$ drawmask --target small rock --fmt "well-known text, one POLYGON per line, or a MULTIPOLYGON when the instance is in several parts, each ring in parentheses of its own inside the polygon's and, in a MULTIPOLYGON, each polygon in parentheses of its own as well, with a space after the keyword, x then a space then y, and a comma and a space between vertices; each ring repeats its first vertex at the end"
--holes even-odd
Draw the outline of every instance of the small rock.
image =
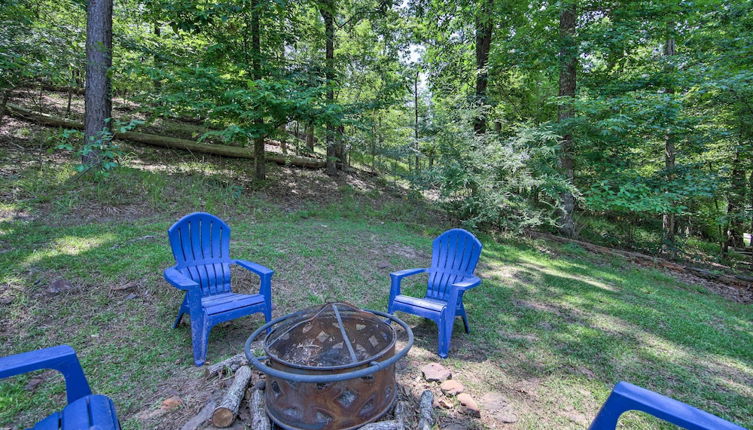
POLYGON ((162 401, 162 408, 170 410, 175 409, 179 407, 183 404, 182 400, 178 397, 177 396, 173 396, 162 401))
POLYGON ((518 416, 513 412, 512 408, 508 406, 502 410, 495 411, 491 414, 491 418, 495 421, 508 424, 515 423, 519 420, 518 416))
POLYGON ((435 407, 440 407, 446 409, 450 409, 454 406, 453 405, 449 400, 442 398, 440 399, 435 399, 435 407))
POLYGON ((0 297, 0 305, 7 305, 12 303, 13 301, 13 297, 9 295, 5 295, 0 297))
POLYGON ((451 379, 452 375, 451 371, 445 367, 437 363, 431 363, 420 368, 425 380, 430 382, 434 381, 438 382, 442 382, 446 380, 451 379))
POLYGON ((449 379, 443 382, 440 386, 442 392, 448 395, 454 396, 463 392, 464 388, 463 384, 456 380, 449 379))
POLYGON ((127 300, 131 300, 136 298, 137 296, 136 294, 132 293, 128 294, 125 298, 127 300))
POLYGON ((48 286, 47 291, 52 294, 57 294, 69 290, 73 288, 72 284, 66 280, 62 279, 57 279, 48 286))
POLYGON ((389 267, 390 267, 390 263, 386 261, 382 261, 376 264, 379 269, 385 269, 389 267))
POLYGON ((457 396, 458 401, 460 402, 463 407, 463 413, 479 418, 481 416, 479 407, 475 400, 467 393, 462 393, 457 396))
POLYGON ((502 393, 496 392, 489 392, 482 397, 480 402, 485 415, 498 422, 503 423, 514 423, 518 421, 518 417, 515 413, 507 398, 502 393))
POLYGON ((498 392, 490 392, 483 395, 480 401, 482 408, 486 411, 493 411, 500 410, 506 407, 509 403, 508 399, 502 394, 498 392))
POLYGON ((442 430, 467 430, 468 427, 464 425, 457 423, 451 423, 447 425, 442 427, 442 430))

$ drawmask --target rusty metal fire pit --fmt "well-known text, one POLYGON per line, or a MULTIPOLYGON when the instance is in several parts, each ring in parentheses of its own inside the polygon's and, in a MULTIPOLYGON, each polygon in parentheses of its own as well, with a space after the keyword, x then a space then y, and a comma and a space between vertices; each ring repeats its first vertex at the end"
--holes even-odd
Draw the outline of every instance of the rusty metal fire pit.
POLYGON ((354 429, 377 419, 390 410, 396 399, 395 364, 413 345, 413 335, 409 326, 394 316, 381 312, 361 309, 346 303, 329 303, 323 306, 307 309, 275 319, 256 330, 246 342, 245 353, 250 363, 267 375, 265 399, 267 413, 274 422, 285 429, 326 430, 354 429), (408 343, 400 350, 395 352, 396 334, 391 322, 397 323, 408 334, 408 343), (266 330, 267 334, 263 341, 264 357, 257 357, 251 349, 254 341, 266 330))

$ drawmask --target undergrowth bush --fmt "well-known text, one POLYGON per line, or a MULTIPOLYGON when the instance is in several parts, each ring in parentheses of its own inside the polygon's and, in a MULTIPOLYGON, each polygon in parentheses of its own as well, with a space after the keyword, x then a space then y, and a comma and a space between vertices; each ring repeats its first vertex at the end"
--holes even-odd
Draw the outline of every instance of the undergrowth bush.
POLYGON ((427 189, 438 190, 440 203, 448 210, 450 215, 459 219, 468 227, 489 227, 516 232, 545 225, 555 225, 558 212, 558 196, 563 190, 571 188, 556 169, 558 138, 550 128, 545 126, 534 127, 523 125, 507 127, 511 132, 506 135, 489 130, 486 134, 474 134, 472 123, 479 111, 461 101, 453 110, 436 112, 435 123, 427 140, 440 149, 441 159, 434 167, 413 178, 414 185, 427 189))

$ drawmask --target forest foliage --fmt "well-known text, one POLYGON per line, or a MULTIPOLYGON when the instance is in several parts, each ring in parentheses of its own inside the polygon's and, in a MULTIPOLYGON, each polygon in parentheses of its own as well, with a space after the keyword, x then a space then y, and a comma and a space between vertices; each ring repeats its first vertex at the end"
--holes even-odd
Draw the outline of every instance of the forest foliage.
MULTIPOLYGON (((607 220, 617 231, 598 234, 615 236, 639 228, 659 233, 655 242, 622 245, 673 253, 681 251, 683 240, 698 238, 728 247, 744 247, 743 233, 751 230, 753 193, 753 0, 604 0, 463 0, 452 2, 429 0, 118 0, 114 2, 111 82, 113 96, 133 103, 149 122, 167 118, 197 122, 207 127, 200 139, 263 149, 264 139, 283 141, 283 148, 301 154, 327 154, 327 172, 334 174, 355 166, 406 179, 416 189, 431 192, 459 219, 474 226, 520 231, 532 228, 557 228, 575 212, 575 232, 596 238, 590 219, 607 220), (575 204, 572 210, 562 203, 570 197, 575 204)), ((6 0, 0 11, 0 87, 3 109, 15 90, 32 87, 84 88, 86 4, 83 0, 6 0)), ((255 172, 264 177, 263 162, 255 172)))

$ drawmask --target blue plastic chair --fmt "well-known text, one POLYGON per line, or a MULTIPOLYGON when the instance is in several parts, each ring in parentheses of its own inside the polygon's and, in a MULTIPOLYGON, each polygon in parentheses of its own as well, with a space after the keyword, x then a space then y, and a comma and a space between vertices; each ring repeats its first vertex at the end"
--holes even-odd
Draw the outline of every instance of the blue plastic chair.
POLYGON ((631 410, 641 411, 678 426, 691 430, 745 430, 743 427, 736 425, 711 414, 681 402, 626 382, 619 382, 615 387, 598 413, 591 425, 589 430, 612 430, 616 428, 619 417, 624 413, 631 410))
POLYGON ((164 270, 164 277, 171 285, 186 292, 173 327, 177 328, 185 312, 190 315, 195 366, 200 366, 205 364, 209 333, 216 324, 259 312, 263 313, 267 322, 271 320, 271 281, 274 271, 256 263, 230 258, 229 249, 231 229, 220 219, 208 213, 197 212, 184 216, 167 231, 176 265, 164 270), (236 264, 258 275, 260 279, 259 294, 248 295, 232 293, 230 264, 236 264))
POLYGON ((33 430, 88 430, 94 428, 101 430, 120 430, 120 426, 112 400, 104 395, 93 395, 74 350, 68 344, 42 349, 0 358, 0 379, 14 376, 42 369, 51 369, 59 371, 65 378, 68 405, 63 410, 53 413, 34 426, 33 430))
POLYGON ((444 359, 448 356, 455 317, 460 316, 463 321, 466 333, 471 333, 462 297, 466 291, 479 285, 481 280, 473 274, 481 253, 482 245, 474 235, 462 229, 452 229, 445 232, 433 241, 432 264, 430 268, 409 269, 391 273, 391 286, 388 309, 388 313, 392 314, 397 311, 405 312, 430 319, 438 325, 438 355, 444 359), (401 294, 401 282, 403 278, 421 273, 429 273, 426 293, 424 298, 415 298, 401 294))

